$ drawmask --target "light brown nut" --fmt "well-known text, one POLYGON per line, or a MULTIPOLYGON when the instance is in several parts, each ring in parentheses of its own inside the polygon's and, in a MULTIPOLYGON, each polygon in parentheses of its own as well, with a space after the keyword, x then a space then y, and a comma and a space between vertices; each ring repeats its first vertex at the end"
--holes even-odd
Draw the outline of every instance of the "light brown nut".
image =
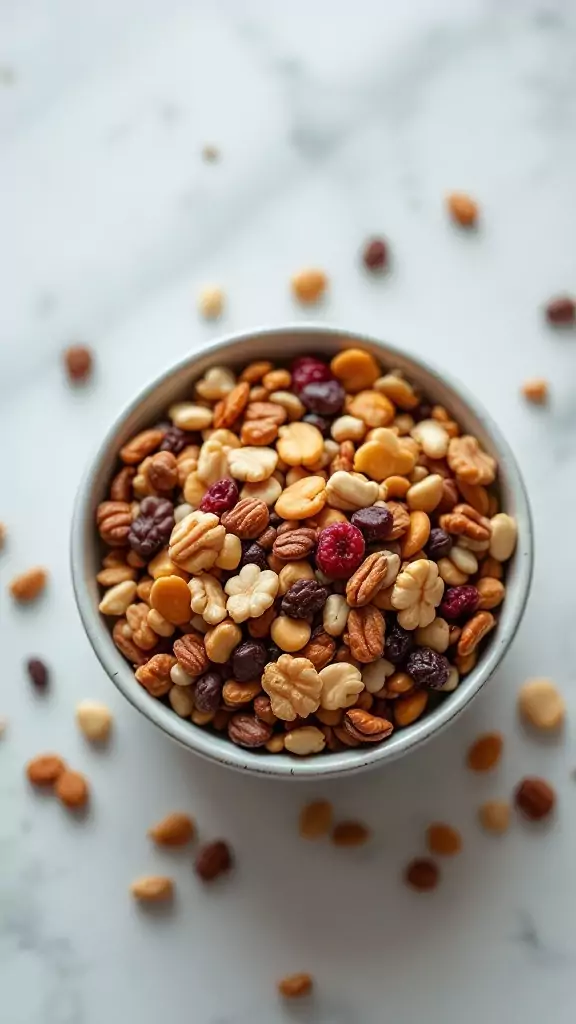
POLYGON ((158 641, 158 637, 148 624, 148 606, 144 603, 137 603, 129 606, 126 611, 126 619, 131 632, 131 638, 136 645, 145 651, 151 651, 156 645, 158 641))
POLYGON ((294 729, 288 732, 285 737, 284 744, 284 748, 293 754, 300 756, 307 756, 319 753, 324 749, 326 742, 324 734, 317 726, 303 726, 294 729))
POLYGON ((164 435, 164 430, 157 428, 152 428, 141 432, 120 449, 119 456, 124 463, 131 465, 137 465, 142 462, 144 458, 156 450, 160 444, 164 435))
POLYGON ((412 485, 407 492, 406 497, 406 501, 408 506, 411 511, 421 511, 425 513, 429 513, 435 510, 439 504, 442 496, 443 482, 443 478, 438 474, 430 474, 421 481, 412 485))
POLYGON ((342 383, 348 392, 355 393, 367 388, 371 388, 380 375, 380 369, 376 360, 370 353, 358 348, 346 348, 331 359, 330 367, 333 373, 342 383))
POLYGON ((136 473, 135 468, 130 466, 124 466, 114 477, 110 486, 110 499, 114 502, 130 503, 132 496, 132 481, 136 473))
POLYGON ((480 578, 489 577, 499 580, 503 579, 504 572, 502 564, 491 556, 488 556, 481 562, 479 570, 480 578))
POLYGON ((19 603, 25 604, 34 601, 41 595, 47 584, 48 576, 47 572, 44 568, 36 567, 14 577, 10 582, 9 590, 13 599, 19 603))
POLYGON ((352 664, 342 661, 328 665, 319 672, 322 685, 320 700, 321 707, 326 710, 333 711, 343 708, 348 708, 354 705, 358 696, 364 689, 364 685, 360 671, 352 664))
POLYGON ((464 626, 458 643, 457 650, 459 656, 466 657, 475 651, 479 644, 484 638, 496 625, 496 618, 488 611, 480 611, 475 614, 464 626))
POLYGON ((336 644, 334 639, 321 627, 317 627, 313 632, 309 641, 301 651, 301 656, 310 660, 317 671, 319 672, 327 666, 333 659, 336 649, 336 644))
POLYGON ((103 743, 108 740, 113 722, 112 714, 108 707, 100 702, 85 699, 76 706, 76 721, 83 734, 90 742, 103 743))
POLYGON ((455 544, 450 551, 449 558, 458 570, 467 575, 474 575, 478 570, 478 561, 473 551, 460 544, 455 544))
POLYGON ((482 772, 490 770, 498 764, 501 758, 503 749, 503 739, 500 733, 487 733, 479 736, 469 748, 466 757, 466 762, 469 769, 476 772, 482 772))
POLYGON ((411 558, 423 549, 429 539, 431 528, 430 520, 427 514, 423 511, 411 511, 408 528, 401 540, 401 553, 403 558, 407 559, 411 558))
POLYGON ((305 647, 309 640, 311 635, 311 626, 306 620, 300 619, 295 619, 284 615, 280 615, 272 621, 271 632, 271 636, 274 643, 282 650, 289 653, 300 651, 305 647))
POLYGON ((428 692, 424 690, 416 690, 403 697, 399 697, 394 701, 393 708, 393 712, 395 724, 400 727, 407 727, 420 718, 426 708, 429 697, 428 692))
POLYGON ((292 376, 289 370, 282 368, 276 368, 267 372, 262 379, 262 384, 268 392, 273 392, 282 389, 290 389, 292 382, 292 376))
POLYGON ((223 546, 226 530, 214 514, 195 511, 175 525, 171 535, 169 547, 169 556, 176 565, 191 573, 197 573, 204 569, 208 569, 213 566, 223 546))
POLYGON ((397 540, 405 534, 410 525, 410 514, 404 504, 396 501, 387 501, 385 504, 387 509, 392 513, 393 519, 393 525, 388 535, 387 540, 397 540))
POLYGON ((254 699, 261 691, 261 686, 258 680, 247 682, 239 682, 233 679, 225 681, 222 691, 222 697, 226 706, 235 709, 251 703, 254 699))
POLYGON ((131 506, 127 503, 119 501, 106 501, 99 504, 96 515, 97 526, 102 540, 112 547, 128 545, 128 536, 132 522, 132 515, 131 506))
POLYGON ((338 418, 332 423, 331 430, 331 436, 339 444, 345 441, 361 441, 365 436, 367 428, 363 420, 355 416, 349 415, 343 415, 338 418))
POLYGON ((347 732, 362 743, 369 743, 380 742, 388 737, 392 732, 394 727, 392 723, 382 717, 374 715, 360 708, 353 708, 346 712, 344 719, 344 727, 347 732))
POLYGON ((66 765, 62 758, 58 755, 52 754, 37 755, 26 764, 26 773, 29 780, 33 785, 53 785, 61 774, 66 770, 66 765))
POLYGON ((136 580, 136 570, 127 564, 102 569, 96 576, 97 581, 101 586, 108 587, 112 587, 119 583, 129 580, 136 580))
POLYGON ((200 675, 208 669, 208 657, 204 639, 199 633, 191 632, 176 640, 173 646, 174 656, 178 663, 188 675, 194 678, 200 675))
POLYGON ((348 440, 340 443, 339 450, 334 455, 330 464, 330 475, 340 471, 350 473, 354 470, 354 466, 355 448, 353 442, 348 440))
POLYGON ((287 465, 294 466, 313 467, 321 456, 324 448, 324 440, 320 431, 313 425, 302 422, 293 422, 287 425, 278 427, 279 439, 277 446, 277 450, 280 457, 287 465))
POLYGON ((439 518, 439 526, 450 534, 461 536, 476 542, 485 542, 490 540, 490 521, 483 517, 470 506, 458 503, 450 513, 443 514, 439 518))
POLYGON ((464 676, 473 670, 477 662, 478 654, 476 650, 467 656, 461 656, 457 654, 454 660, 457 669, 461 676, 464 676))
POLYGON ((245 381, 241 381, 217 404, 214 410, 214 415, 213 424, 216 429, 232 427, 235 422, 243 412, 249 400, 250 387, 249 383, 245 381))
POLYGON ((362 663, 368 663, 382 657, 384 645, 385 621, 380 611, 372 605, 368 605, 361 608, 354 608, 350 610, 347 622, 347 634, 345 638, 353 658, 362 663))
POLYGON ((381 482, 391 475, 403 476, 412 471, 416 462, 416 454, 411 448, 406 438, 399 439, 392 429, 383 427, 372 430, 368 439, 358 449, 354 457, 354 469, 358 472, 366 474, 373 481, 381 482))
POLYGON ((272 549, 274 555, 282 561, 299 561, 308 557, 314 549, 317 537, 317 531, 308 527, 299 527, 293 530, 282 532, 278 530, 272 549))
POLYGON ((398 576, 392 591, 392 605, 398 612, 398 622, 405 629, 410 630, 430 625, 434 619, 444 591, 444 583, 439 577, 437 564, 427 559, 419 559, 408 564, 398 576))
POLYGON ((76 344, 65 349, 63 353, 63 358, 66 371, 70 382, 76 385, 85 383, 91 375, 93 366, 93 354, 90 348, 84 345, 76 344))
POLYGON ((242 548, 240 539, 235 535, 230 533, 226 533, 223 544, 215 563, 215 568, 223 569, 229 571, 237 568, 242 556, 242 548))
POLYGON ((299 818, 299 832, 302 837, 308 839, 315 839, 323 837, 329 834, 332 828, 333 810, 331 803, 326 800, 319 800, 308 803, 302 808, 299 818))
POLYGON ((279 583, 278 575, 270 570, 262 570, 254 562, 243 566, 238 575, 231 578, 226 582, 225 591, 228 596, 226 607, 229 616, 237 623, 243 622, 250 618, 260 617, 273 603, 278 591, 279 583))
POLYGON ((411 436, 421 446, 422 450, 427 457, 436 460, 443 459, 447 454, 450 441, 450 437, 442 424, 433 419, 427 419, 421 421, 415 425, 411 431, 411 436))
POLYGON ((522 384, 521 391, 522 395, 531 403, 541 405, 547 402, 549 395, 549 390, 548 381, 543 378, 532 378, 527 380, 522 384))
POLYGON ((230 619, 224 621, 206 633, 204 640, 206 654, 209 659, 216 664, 225 664, 229 659, 234 649, 240 642, 242 638, 242 632, 239 626, 230 619))
POLYGON ((279 390, 271 393, 267 396, 269 401, 281 406, 285 411, 289 420, 292 421, 301 419, 305 412, 305 407, 297 395, 290 391, 279 390))
POLYGON ((462 437, 452 438, 449 444, 447 457, 449 466, 457 478, 461 479, 467 483, 486 485, 493 483, 496 475, 496 460, 481 450, 478 440, 471 435, 463 435, 462 437))
POLYGON ((272 401, 251 401, 245 411, 244 417, 245 423, 253 421, 255 422, 266 421, 272 422, 278 427, 282 425, 286 422, 287 416, 286 410, 280 405, 272 401))
POLYGON ((254 700, 254 712, 259 719, 269 725, 274 725, 277 721, 277 717, 272 711, 270 699, 267 694, 259 693, 254 700))
POLYGON ((148 563, 147 570, 148 574, 155 580, 165 576, 180 576, 183 580, 188 581, 189 577, 189 573, 175 564, 170 557, 168 552, 168 548, 164 548, 148 563))
POLYGON ((334 845, 341 847, 355 847, 364 845, 370 838, 371 834, 369 828, 362 823, 357 821, 343 821, 336 824, 332 832, 332 841, 334 845))
POLYGON ((325 478, 314 475, 302 479, 286 488, 275 504, 275 512, 284 519, 305 519, 316 515, 324 508, 327 498, 325 478))
POLYGON ((415 689, 413 679, 405 672, 401 671, 394 671, 385 681, 384 689, 386 697, 392 699, 405 694, 410 693, 415 689))
POLYGON ((203 573, 193 578, 188 585, 189 592, 188 597, 191 608, 194 613, 202 616, 206 623, 213 626, 223 621, 226 617, 226 598, 220 582, 208 573, 203 573))
POLYGON ((225 513, 221 518, 221 522, 227 531, 242 539, 254 539, 266 529, 269 523, 269 512, 266 503, 260 499, 252 498, 245 498, 240 500, 234 508, 225 513))
POLYGON ((150 483, 154 489, 160 492, 169 492, 175 487, 178 481, 178 466, 176 458, 170 451, 161 451, 154 455, 151 459, 148 470, 148 478, 150 483))
POLYGON ((247 628, 251 637, 258 638, 263 638, 269 636, 272 623, 276 617, 277 613, 276 609, 273 604, 258 618, 248 620, 247 628))
POLYGON ((218 319, 222 314, 225 301, 224 291, 219 287, 215 286, 205 286, 201 291, 198 298, 198 310, 200 314, 204 319, 211 320, 218 319))
POLYGON ((245 482, 256 483, 268 480, 275 470, 278 462, 278 453, 272 448, 254 446, 232 449, 228 455, 228 466, 230 475, 236 479, 245 482))
POLYGON ((444 823, 433 823, 426 829, 426 840, 429 851, 434 854, 446 856, 453 856, 459 853, 462 848, 462 839, 460 833, 453 827, 444 823))
POLYGON ((418 645, 432 648, 435 652, 443 654, 447 650, 450 645, 450 626, 442 617, 436 616, 430 624, 424 627, 419 627, 416 631, 416 641, 418 645))
POLYGON ((510 823, 510 805, 507 801, 501 800, 489 800, 482 804, 478 810, 478 818, 481 825, 485 831, 495 834, 503 834, 508 830, 510 823))
POLYGON ((300 303, 307 304, 312 304, 318 302, 324 294, 328 285, 328 279, 324 271, 317 268, 307 268, 301 270, 292 276, 291 283, 292 291, 295 297, 300 303))
POLYGON ((279 981, 277 986, 279 994, 284 998, 288 999, 299 998, 309 995, 313 987, 313 980, 310 974, 304 973, 300 973, 287 976, 279 981))
POLYGON ((409 887, 414 889, 419 892, 426 892, 431 891, 437 887, 440 879, 440 875, 438 867, 432 860, 425 858, 419 858, 411 861, 407 866, 404 872, 404 880, 409 887))
POLYGON ((468 195, 460 192, 453 192, 448 195, 446 199, 447 208, 450 216, 454 221, 462 227, 469 228, 475 227, 478 221, 479 211, 477 202, 468 195))
POLYGON ((491 518, 490 523, 490 556, 500 562, 507 561, 513 553, 516 545, 517 537, 517 526, 515 520, 510 516, 504 513, 498 513, 491 518))
POLYGON ((374 383, 374 389, 380 392, 390 399, 395 405, 404 410, 410 410, 415 408, 418 404, 419 400, 412 386, 399 373, 393 372, 385 375, 377 379, 374 383))
POLYGON ((196 382, 195 388, 198 395, 202 398, 208 401, 215 402, 220 400, 226 396, 235 386, 236 380, 232 371, 225 367, 217 366, 207 370, 203 378, 196 382))
POLYGON ((481 610, 491 610, 499 606, 503 601, 505 594, 505 588, 501 581, 489 576, 483 576, 475 584, 480 596, 478 607, 481 610))
POLYGON ((523 684, 518 693, 518 710, 522 719, 531 726, 543 732, 558 732, 564 724, 566 713, 566 707, 563 697, 555 685, 551 680, 543 678, 530 679, 523 684))
POLYGON ((156 654, 146 664, 138 668, 135 673, 135 677, 140 684, 154 697, 161 697, 168 693, 172 686, 172 682, 170 676, 170 670, 176 663, 176 659, 170 655, 164 654, 156 654))
POLYGON ((317 671, 308 659, 301 657, 295 658, 283 653, 276 663, 270 662, 265 668, 262 679, 262 688, 270 698, 272 710, 276 716, 284 721, 292 722, 298 717, 305 718, 319 708, 322 688, 322 681, 317 671))
POLYGON ((177 715, 183 718, 191 718, 195 710, 193 687, 189 686, 188 687, 173 685, 168 694, 168 698, 170 705, 177 715))
POLYGON ((125 580, 114 585, 105 592, 100 602, 98 607, 101 614, 111 616, 120 616, 124 615, 136 596, 137 586, 133 580, 125 580))
POLYGON ((145 903, 152 902, 167 901, 172 899, 174 894, 174 884, 172 879, 166 876, 154 875, 156 876, 143 876, 135 880, 130 887, 130 891, 134 898, 145 903))
POLYGON ((363 390, 356 394, 347 407, 347 412, 363 421, 369 428, 385 427, 393 421, 395 413, 395 406, 385 394, 375 390, 363 390))
POLYGON ((466 482, 460 478, 457 483, 458 488, 466 504, 474 508, 481 516, 488 517, 490 507, 489 494, 485 487, 478 484, 474 485, 466 482))
POLYGON ((55 794, 62 804, 71 809, 79 809, 85 806, 89 799, 89 787, 86 778, 79 772, 67 769, 58 775, 55 785, 55 794))
POLYGON ((112 639, 116 646, 127 660, 135 666, 143 665, 148 659, 148 653, 136 645, 132 639, 133 633, 127 619, 121 618, 115 622, 112 633, 112 639))
POLYGON ((265 419, 244 421, 241 430, 241 440, 243 445, 248 446, 267 446, 273 443, 276 439, 278 435, 278 426, 273 420, 265 419))
POLYGON ((285 738, 284 734, 273 734, 270 739, 265 743, 265 748, 269 753, 278 754, 284 750, 285 738))
POLYGON ((168 815, 151 827, 148 831, 148 835, 156 845, 167 847, 180 847, 187 844, 195 835, 195 825, 193 820, 189 815, 179 812, 173 812, 168 815))
POLYGON ((457 586, 466 584, 468 580, 468 575, 459 570, 450 558, 440 558, 437 563, 439 575, 444 582, 450 586, 457 586))
POLYGON ((229 739, 234 743, 245 748, 256 748, 264 746, 272 736, 273 727, 249 713, 237 713, 230 718, 227 728, 229 739))
POLYGON ((242 381, 246 381, 252 385, 256 384, 262 381, 263 377, 273 369, 273 362, 261 360, 251 363, 241 372, 239 379, 242 381))
POLYGON ((333 473, 326 485, 326 499, 329 506, 338 510, 353 511, 373 505, 378 500, 379 490, 377 483, 372 480, 368 480, 360 473, 353 473, 340 470, 333 473))
POLYGON ((346 600, 350 607, 360 607, 370 603, 379 590, 386 584, 388 573, 388 552, 376 552, 367 556, 346 585, 346 600))
POLYGON ((200 449, 198 445, 187 445, 177 457, 178 479, 179 487, 184 487, 186 480, 197 468, 200 449))
POLYGON ((329 711, 319 708, 315 714, 315 718, 324 725, 333 726, 342 724, 344 715, 343 709, 338 709, 334 711, 329 711))
POLYGON ((458 488, 454 479, 451 478, 447 479, 443 479, 442 488, 442 495, 440 503, 437 507, 436 512, 442 514, 451 511, 459 501, 458 488))

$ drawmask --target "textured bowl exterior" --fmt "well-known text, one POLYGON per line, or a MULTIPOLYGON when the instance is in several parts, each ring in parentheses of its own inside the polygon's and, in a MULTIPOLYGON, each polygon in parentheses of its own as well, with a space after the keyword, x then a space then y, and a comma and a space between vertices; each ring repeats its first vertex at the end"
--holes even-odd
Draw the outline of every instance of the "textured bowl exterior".
POLYGON ((466 707, 496 669, 517 632, 529 594, 533 559, 533 532, 526 489, 512 451, 496 425, 472 395, 441 372, 402 351, 372 337, 326 326, 297 324, 279 328, 263 328, 230 336, 206 346, 203 351, 180 362, 144 389, 109 429, 80 487, 73 517, 71 543, 71 567, 77 604, 86 633, 103 667, 122 694, 141 712, 168 735, 197 754, 235 769, 268 776, 306 779, 344 775, 388 762, 419 746, 454 719, 466 707), (437 403, 445 405, 467 432, 477 435, 484 447, 498 459, 503 508, 518 520, 518 544, 507 573, 507 596, 488 646, 473 671, 428 716, 397 732, 382 745, 356 748, 301 760, 286 754, 262 755, 233 745, 226 736, 215 735, 177 716, 170 708, 153 699, 136 681, 131 667, 118 651, 98 610, 99 594, 95 577, 99 569, 100 552, 94 524, 95 509, 104 496, 116 465, 118 450, 130 437, 160 417, 171 403, 190 392, 191 385, 211 366, 224 364, 233 368, 259 358, 283 361, 304 353, 331 355, 354 346, 370 351, 386 368, 399 368, 437 403))

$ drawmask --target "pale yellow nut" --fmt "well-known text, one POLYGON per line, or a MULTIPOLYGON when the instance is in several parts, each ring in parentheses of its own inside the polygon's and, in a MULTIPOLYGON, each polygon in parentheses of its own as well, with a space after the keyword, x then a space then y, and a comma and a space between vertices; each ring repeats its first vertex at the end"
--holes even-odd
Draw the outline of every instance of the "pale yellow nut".
POLYGON ((363 473, 378 483, 393 475, 402 476, 412 471, 416 461, 416 457, 404 439, 400 440, 391 428, 383 427, 374 431, 373 436, 358 448, 354 460, 354 470, 363 473))
POLYGON ((396 672, 396 667, 385 658, 381 658, 376 661, 362 666, 361 672, 362 676, 362 681, 367 692, 371 694, 376 694, 385 686, 386 680, 396 672))
POLYGON ((381 392, 387 397, 397 406, 402 409, 407 410, 415 408, 418 404, 419 399, 411 385, 398 373, 390 373, 378 378, 373 384, 374 390, 381 392))
POLYGON ((333 422, 331 428, 331 436, 339 444, 346 440, 361 441, 365 436, 367 429, 365 422, 357 416, 351 415, 343 415, 333 422))
POLYGON ((174 685, 168 693, 168 699, 172 708, 179 717, 186 718, 190 717, 195 709, 194 698, 194 692, 192 687, 183 687, 174 685))
POLYGON ((355 704, 357 697, 364 688, 364 684, 361 673, 354 665, 346 662, 335 662, 322 669, 319 673, 322 684, 322 691, 320 701, 322 709, 333 711, 338 709, 351 707, 355 704))
POLYGON ((225 587, 225 591, 228 596, 226 607, 229 616, 237 623, 243 622, 250 618, 256 618, 262 615, 273 603, 278 591, 279 583, 278 575, 271 570, 261 570, 256 564, 250 563, 243 567, 238 575, 228 580, 225 587))
POLYGON ((508 829, 510 824, 511 814, 510 804, 506 801, 502 800, 489 800, 482 804, 478 810, 478 815, 479 821, 484 830, 490 833, 497 834, 504 834, 508 829))
POLYGON ((353 511, 373 505, 379 496, 379 487, 375 481, 366 479, 362 474, 348 472, 344 470, 339 470, 331 475, 326 485, 327 502, 330 507, 346 511, 353 511))
POLYGON ((451 666, 449 672, 448 678, 447 679, 440 689, 443 692, 453 692, 458 687, 460 680, 460 674, 458 670, 455 666, 451 666))
POLYGON ((442 425, 437 421, 433 419, 429 419, 418 422, 411 431, 411 435, 418 443, 427 457, 437 460, 445 457, 447 453, 450 439, 449 435, 442 425))
POLYGON ((104 742, 108 739, 113 723, 112 713, 107 706, 100 702, 85 699, 76 706, 76 722, 84 735, 90 742, 104 742))
POLYGON ((177 663, 170 668, 170 677, 175 686, 185 688, 191 686, 194 681, 194 677, 188 675, 179 663, 177 663))
POLYGON ((440 577, 448 586, 458 586, 467 583, 469 576, 465 573, 461 572, 449 558, 443 558, 438 560, 437 566, 440 577))
POLYGON ((189 579, 189 574, 184 570, 178 567, 172 560, 169 555, 168 548, 164 548, 150 561, 147 567, 148 574, 155 580, 167 576, 179 576, 186 581, 189 579))
POLYGON ((228 465, 230 473, 235 479, 246 482, 255 483, 267 480, 275 470, 278 460, 278 454, 275 450, 264 447, 245 447, 230 451, 228 455, 228 465))
POLYGON ((478 570, 478 561, 473 551, 470 550, 459 544, 455 544, 451 550, 448 557, 460 572, 470 575, 475 574, 478 570))
POLYGON ((233 446, 215 435, 221 432, 217 431, 204 442, 200 449, 195 475, 190 473, 194 480, 196 490, 192 491, 192 483, 189 483, 190 477, 185 480, 184 493, 186 500, 191 500, 186 497, 187 490, 194 498, 197 494, 204 495, 200 491, 200 483, 209 486, 228 475, 228 455, 233 446))
POLYGON ((398 612, 398 622, 405 629, 410 630, 430 625, 436 614, 435 608, 440 604, 444 589, 444 582, 439 578, 437 565, 428 559, 419 559, 408 564, 398 576, 392 592, 392 605, 398 612))
POLYGON ((224 308, 225 298, 224 292, 219 286, 204 286, 199 294, 198 301, 198 311, 203 318, 209 320, 218 319, 222 314, 224 308))
POLYGON ((320 512, 326 503, 326 482, 322 476, 309 476, 286 488, 276 503, 274 511, 284 519, 304 519, 314 516, 320 512))
POLYGON ((307 756, 319 753, 323 750, 326 744, 326 739, 324 733, 318 728, 314 726, 304 726, 290 731, 285 735, 284 744, 285 749, 294 754, 300 756, 307 756))
POLYGON ((232 371, 225 367, 219 366, 208 369, 203 378, 196 383, 196 391, 200 397, 211 402, 216 402, 222 400, 236 386, 236 378, 232 371))
POLYGON ((241 559, 242 551, 241 541, 236 535, 227 533, 215 564, 216 567, 229 571, 237 568, 241 559))
POLYGON ((305 561, 294 561, 287 564, 280 570, 279 577, 279 594, 283 596, 290 588, 294 583, 301 579, 315 579, 315 574, 310 563, 305 561))
POLYGON ((208 573, 202 573, 190 580, 188 586, 188 596, 189 606, 194 613, 201 615, 206 623, 213 626, 223 621, 226 617, 226 599, 220 582, 208 573))
POLYGON ((515 520, 510 516, 505 513, 499 513, 491 518, 490 523, 491 532, 489 552, 492 557, 501 562, 509 559, 513 553, 517 542, 517 526, 515 520))
POLYGON ((555 732, 560 730, 565 720, 566 710, 564 699, 555 685, 551 680, 543 678, 528 680, 520 689, 518 695, 518 710, 524 721, 535 728, 543 732, 555 732))
POLYGON ((168 414, 173 424, 183 430, 188 431, 202 430, 210 426, 212 422, 213 416, 212 410, 193 403, 181 402, 173 405, 168 409, 168 414))
POLYGON ((311 627, 309 623, 304 620, 289 618, 291 617, 281 615, 276 617, 272 623, 271 630, 271 636, 273 641, 281 650, 291 653, 301 650, 307 644, 311 634, 311 627))
POLYGON ((194 510, 198 510, 209 485, 201 479, 197 470, 193 470, 186 478, 183 489, 183 495, 186 503, 194 510))
POLYGON ((313 425, 301 422, 295 422, 279 427, 278 431, 279 437, 277 444, 277 450, 280 457, 290 466, 314 466, 323 453, 324 445, 324 440, 320 431, 313 425))
POLYGON ((256 483, 245 483, 240 492, 240 498, 252 498, 264 501, 268 507, 272 507, 281 495, 283 488, 276 476, 270 476, 267 480, 256 483))
POLYGON ((301 270, 292 276, 291 282, 292 290, 294 295, 300 303, 309 304, 318 302, 323 295, 328 285, 328 280, 326 274, 322 270, 315 268, 309 268, 301 270))
POLYGON ((429 474, 418 483, 413 484, 408 491, 406 497, 406 503, 411 511, 419 510, 427 513, 431 512, 437 507, 441 500, 443 491, 442 477, 437 474, 429 474))
POLYGON ((323 625, 325 632, 334 637, 340 636, 344 631, 346 626, 350 608, 344 596, 337 594, 330 594, 324 606, 323 613, 323 625))
POLYGON ((426 626, 417 628, 416 633, 416 641, 419 646, 428 647, 439 653, 443 654, 448 649, 450 642, 450 625, 442 618, 438 615, 431 623, 426 626))
POLYGON ((303 657, 294 657, 286 653, 281 655, 277 662, 271 662, 266 665, 262 678, 262 688, 269 696, 273 713, 283 721, 294 721, 298 716, 304 719, 319 708, 322 686, 321 679, 311 661, 303 657))
POLYGON ((293 392, 280 390, 272 392, 268 397, 269 401, 281 406, 286 412, 289 420, 292 421, 300 419, 305 414, 305 408, 302 402, 293 392))
POLYGON ((174 884, 172 879, 166 876, 143 876, 135 880, 130 886, 130 890, 135 899, 144 902, 156 902, 172 899, 174 892, 174 884))
POLYGON ((136 595, 137 585, 134 581, 127 580, 115 585, 105 592, 99 604, 99 610, 103 615, 114 616, 120 616, 124 615, 127 609, 133 602, 136 595))

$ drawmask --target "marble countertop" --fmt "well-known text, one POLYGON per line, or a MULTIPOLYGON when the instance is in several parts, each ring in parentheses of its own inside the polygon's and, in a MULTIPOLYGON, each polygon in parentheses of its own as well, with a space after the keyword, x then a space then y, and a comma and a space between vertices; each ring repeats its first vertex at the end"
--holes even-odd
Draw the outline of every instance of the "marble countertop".
POLYGON ((515 690, 530 675, 549 675, 563 688, 572 720, 576 712, 576 640, 573 599, 576 437, 574 336, 545 327, 540 304, 575 283, 576 21, 569 0, 412 0, 411 4, 238 0, 99 0, 99 4, 5 0, 0 6, 0 261, 4 285, 0 313, 0 515, 10 534, 0 561, 1 712, 10 722, 0 746, 0 1014, 7 1024, 153 1024, 162 1019, 203 1024, 273 1024, 289 1019, 324 1024, 516 1021, 573 1021, 576 794, 573 725, 558 744, 538 744, 522 735, 515 718, 515 690), (79 477, 109 421, 142 385, 169 364, 225 331, 309 317, 291 303, 289 274, 307 264, 325 267, 331 293, 315 318, 374 333, 444 366, 476 392, 509 437, 527 479, 535 518, 536 570, 531 600, 513 649, 488 687, 456 725, 403 762, 341 782, 304 786, 247 778, 201 762, 169 742, 121 700, 98 664, 82 631, 72 595, 67 553, 71 508, 79 477), (203 891, 192 876, 189 854, 172 858, 153 851, 144 836, 149 823, 176 807, 195 814, 203 837, 229 837, 239 862, 234 876, 215 890, 203 891), (526 771, 549 777, 560 794, 557 821, 544 831, 515 826, 500 840, 482 835, 474 820, 479 801, 506 794, 526 771), (93 810, 80 822, 26 788, 21 767, 35 752, 53 748, 87 773, 94 789, 93 810), (460 827, 466 847, 432 897, 418 897, 400 883, 405 861, 423 850, 423 828, 435 818, 460 827), (350 853, 298 840, 295 820, 303 800, 328 795, 341 815, 360 816, 374 828, 374 842, 350 853), (140 914, 126 892, 136 873, 173 870, 180 896, 171 914, 140 914), (74 724, 74 704, 86 697, 103 699, 115 710, 115 740, 105 753, 87 749, 74 724), (463 752, 477 732, 494 726, 507 734, 506 756, 495 777, 476 779, 463 772, 463 752), (24 612, 8 602, 5 583, 17 571, 39 562, 51 568, 49 593, 24 612), (72 392, 63 379, 59 352, 75 338, 97 351, 97 372, 90 388, 72 392), (468 190, 482 203, 482 228, 472 236, 453 230, 443 211, 443 195, 453 188, 468 190), (390 240, 395 270, 384 281, 367 280, 358 267, 358 248, 368 234, 381 232, 390 240), (275 979, 296 970, 310 970, 318 981, 314 1004, 286 1010, 276 1002, 275 979), (227 292, 227 312, 216 326, 200 322, 195 307, 198 288, 213 281, 227 292), (33 653, 46 658, 54 674, 50 696, 35 697, 24 677, 22 661, 33 653), (521 380, 537 374, 549 379, 552 399, 546 411, 525 406, 518 394, 521 380), (217 164, 200 159, 207 142, 222 151, 217 164))

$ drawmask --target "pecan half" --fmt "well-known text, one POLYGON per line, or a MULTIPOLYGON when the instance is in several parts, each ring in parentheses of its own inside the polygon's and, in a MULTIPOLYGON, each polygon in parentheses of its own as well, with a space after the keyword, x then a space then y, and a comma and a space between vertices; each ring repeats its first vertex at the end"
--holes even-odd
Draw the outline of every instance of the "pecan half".
POLYGON ((200 634, 194 633, 189 633, 175 641, 173 648, 174 654, 178 662, 187 674, 194 677, 200 675, 208 669, 208 659, 203 638, 200 634))
POLYGON ((213 424, 216 429, 231 427, 235 422, 244 410, 249 400, 250 386, 245 380, 235 386, 222 401, 218 402, 214 410, 214 415, 213 424))
POLYGON ((311 638, 304 648, 301 650, 300 655, 312 662, 315 669, 319 672, 331 662, 334 656, 336 649, 336 643, 335 639, 325 632, 322 626, 318 626, 313 632, 311 638))
POLYGON ((350 440, 346 440, 340 444, 339 452, 332 460, 330 464, 330 475, 339 471, 352 472, 354 467, 355 448, 354 443, 350 440))
POLYGON ((311 553, 315 547, 317 536, 317 531, 308 527, 299 527, 299 528, 281 533, 277 535, 272 548, 274 555, 284 561, 296 561, 306 559, 311 553))
POLYGON ((351 609, 347 623, 347 632, 344 638, 348 645, 352 656, 361 663, 368 663, 382 657, 384 646, 385 622, 384 618, 380 611, 372 605, 367 605, 363 607, 351 609))
POLYGON ((136 469, 131 466, 124 466, 116 475, 113 479, 110 488, 110 497, 113 502, 122 502, 126 503, 130 502, 132 495, 132 481, 136 473, 136 469))
POLYGON ((140 666, 146 663, 149 657, 149 653, 138 647, 132 639, 132 629, 125 618, 119 618, 115 623, 112 632, 112 637, 116 646, 128 661, 135 666, 140 666))
POLYGON ((159 428, 156 429, 152 428, 143 431, 130 440, 127 444, 122 447, 120 451, 120 457, 125 464, 136 465, 158 448, 164 436, 164 430, 159 428))
POLYGON ((471 540, 484 542, 490 540, 490 521, 470 505, 466 504, 457 504, 452 511, 440 516, 439 521, 440 527, 450 534, 462 535, 471 540))
POLYGON ((286 422, 287 416, 286 410, 283 407, 276 403, 264 401, 252 401, 247 407, 245 411, 245 421, 254 421, 265 420, 273 422, 278 426, 282 425, 286 422))
POLYGON ((221 523, 229 533, 233 533, 241 539, 253 539, 257 537, 269 526, 269 509, 263 500, 254 498, 245 498, 240 501, 230 510, 221 517, 221 523))
POLYGON ((254 748, 262 746, 270 739, 273 731, 273 727, 254 715, 246 714, 234 714, 228 724, 228 736, 235 744, 249 748, 254 748))
POLYGON ((102 540, 110 546, 125 546, 128 542, 128 536, 132 522, 131 506, 125 501, 103 501, 98 507, 96 515, 97 526, 102 540))
POLYGON ((488 611, 479 611, 464 625, 458 644, 457 650, 459 657, 465 657, 474 652, 480 642, 496 625, 496 618, 488 611))
POLYGON ((243 445, 248 446, 265 446, 270 444, 275 440, 278 435, 278 428, 274 420, 264 419, 259 420, 252 420, 244 422, 241 429, 241 440, 243 445))
POLYGON ((368 604, 383 585, 387 578, 388 560, 386 552, 376 552, 367 557, 349 580, 346 586, 346 597, 348 604, 352 607, 359 607, 368 604))
POLYGON ((386 719, 379 717, 359 708, 353 708, 346 712, 344 719, 344 728, 349 735, 362 743, 375 743, 387 738, 392 732, 394 727, 392 723, 386 719))

